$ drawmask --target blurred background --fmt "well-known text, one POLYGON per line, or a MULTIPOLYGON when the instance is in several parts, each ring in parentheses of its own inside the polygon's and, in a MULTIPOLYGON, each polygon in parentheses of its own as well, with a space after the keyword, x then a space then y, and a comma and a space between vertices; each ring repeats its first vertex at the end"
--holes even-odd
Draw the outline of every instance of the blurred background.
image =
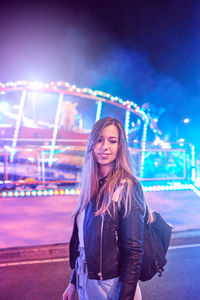
MULTIPOLYGON (((69 240, 73 222, 71 215, 75 208, 80 190, 79 185, 87 138, 95 121, 106 116, 117 117, 124 125, 134 169, 144 188, 145 194, 152 208, 160 212, 164 218, 174 226, 172 245, 184 248, 186 244, 199 245, 200 237, 200 142, 199 135, 200 85, 200 35, 199 31, 200 15, 200 2, 195 0, 153 1, 146 0, 124 1, 103 0, 45 1, 8 1, 1 2, 0 17, 0 206, 0 223, 1 231, 0 252, 0 267, 4 268, 4 276, 0 275, 2 285, 1 300, 24 299, 59 299, 70 271, 59 266, 59 281, 57 290, 53 290, 50 283, 44 292, 44 284, 32 282, 40 273, 45 282, 46 268, 39 265, 48 259, 51 280, 55 271, 58 275, 58 262, 67 261, 69 240), (25 294, 21 292, 27 286, 26 269, 19 269, 22 264, 35 264, 39 269, 29 270, 28 274, 33 273, 35 278, 28 278, 31 286, 25 294), (16 281, 20 273, 20 280, 16 281)), ((158 282, 148 288, 143 287, 144 299, 197 299, 198 285, 192 282, 178 286, 177 278, 167 276, 161 285, 162 295, 157 294, 158 282)), ((177 250, 168 265, 172 276, 182 265, 182 254, 177 250)), ((197 277, 196 262, 190 262, 182 274, 181 283, 187 281, 189 272, 197 277)), ((199 260, 199 254, 187 252, 186 257, 195 257, 199 260)))

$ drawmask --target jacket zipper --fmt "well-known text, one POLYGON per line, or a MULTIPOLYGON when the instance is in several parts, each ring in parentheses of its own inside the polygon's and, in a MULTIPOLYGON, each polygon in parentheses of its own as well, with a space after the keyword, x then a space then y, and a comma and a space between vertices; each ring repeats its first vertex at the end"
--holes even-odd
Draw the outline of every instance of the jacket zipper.
POLYGON ((102 270, 103 258, 103 233, 104 219, 104 215, 102 215, 101 228, 100 244, 100 273, 99 271, 98 275, 101 281, 102 280, 103 280, 102 270))

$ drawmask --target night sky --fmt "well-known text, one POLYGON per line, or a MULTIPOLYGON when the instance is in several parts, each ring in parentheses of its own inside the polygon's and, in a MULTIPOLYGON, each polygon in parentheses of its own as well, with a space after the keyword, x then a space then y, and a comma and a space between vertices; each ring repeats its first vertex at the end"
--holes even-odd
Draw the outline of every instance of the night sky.
POLYGON ((195 144, 200 152, 199 125, 200 95, 200 77, 199 73, 200 61, 200 1, 186 0, 163 0, 157 1, 151 0, 97 1, 93 0, 71 1, 29 1, 25 2, 8 0, 1 4, 0 17, 0 81, 4 82, 12 80, 41 80, 45 82, 63 80, 75 84, 79 87, 88 87, 101 90, 124 99, 131 99, 139 105, 149 101, 155 114, 159 114, 162 110, 159 121, 159 125, 163 133, 163 138, 173 141, 182 137, 187 141, 195 144), (189 124, 184 124, 183 119, 187 117, 191 120, 189 124))

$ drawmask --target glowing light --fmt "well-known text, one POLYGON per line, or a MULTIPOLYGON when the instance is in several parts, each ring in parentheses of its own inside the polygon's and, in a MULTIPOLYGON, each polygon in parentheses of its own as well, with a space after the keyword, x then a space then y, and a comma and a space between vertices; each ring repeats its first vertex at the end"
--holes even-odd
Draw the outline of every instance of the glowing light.
POLYGON ((57 135, 59 124, 60 117, 62 109, 63 98, 63 94, 60 94, 59 97, 57 109, 56 113, 54 129, 53 134, 51 145, 50 153, 49 158, 49 167, 51 167, 52 166, 54 153, 56 142, 57 135))
MULTIPOLYGON (((135 110, 135 114, 136 112, 146 123, 150 121, 147 115, 144 111, 142 111, 140 107, 132 101, 128 100, 124 100, 116 96, 114 97, 108 93, 97 90, 95 91, 89 88, 79 88, 75 86, 77 85, 72 85, 67 82, 64 81, 54 82, 53 81, 47 84, 39 81, 17 81, 15 82, 7 82, 6 84, 0 83, 0 93, 6 92, 9 86, 10 91, 11 90, 15 90, 16 87, 19 88, 24 91, 37 90, 43 90, 45 89, 52 92, 57 92, 59 87, 63 88, 62 89, 62 93, 65 94, 74 93, 72 94, 80 96, 80 92, 86 94, 90 95, 91 99, 94 97, 93 100, 97 101, 96 97, 104 97, 108 99, 109 101, 113 102, 113 101, 117 102, 121 105, 122 105, 127 109, 135 110)), ((14 139, 17 139, 18 135, 15 135, 14 139)))
POLYGON ((191 149, 191 160, 192 174, 191 173, 192 177, 191 175, 192 182, 195 182, 196 176, 195 160, 195 148, 192 144, 191 149))
POLYGON ((149 187, 145 186, 143 188, 145 192, 148 192, 162 191, 166 191, 183 190, 193 190, 194 186, 191 184, 187 184, 175 183, 172 185, 163 185, 147 186, 149 187))
POLYGON ((23 91, 22 94, 20 102, 20 104, 18 118, 16 122, 16 124, 14 134, 14 138, 12 144, 12 149, 10 159, 12 163, 13 161, 15 152, 15 148, 17 143, 17 139, 19 134, 19 131, 21 124, 23 116, 24 105, 25 103, 27 91, 23 91))
POLYGON ((144 174, 144 165, 145 157, 146 145, 147 129, 148 123, 145 123, 143 128, 143 132, 141 144, 141 154, 140 169, 140 178, 142 178, 144 174))
POLYGON ((75 189, 71 189, 70 192, 71 195, 77 194, 75 192, 75 189))
POLYGON ((32 196, 36 196, 37 192, 34 190, 32 190, 32 196))
POLYGON ((44 83, 42 82, 36 81, 31 82, 29 83, 29 87, 32 89, 37 90, 41 89, 44 85, 44 83))
POLYGON ((178 142, 183 143, 185 142, 185 139, 184 138, 180 138, 178 141, 178 142))
POLYGON ((51 190, 48 190, 48 192, 50 196, 54 194, 53 190, 49 189, 51 190))
POLYGON ((100 101, 98 101, 97 104, 96 120, 97 121, 100 119, 102 106, 102 102, 100 101))
POLYGON ((128 110, 126 110, 125 121, 125 130, 127 141, 128 139, 129 128, 130 118, 130 111, 128 110))
POLYGON ((0 111, 3 111, 4 112, 8 110, 9 108, 9 104, 6 102, 1 102, 0 105, 0 111))
POLYGON ((44 190, 43 193, 44 196, 47 196, 48 195, 48 191, 46 190, 44 190))
POLYGON ((190 119, 188 118, 186 118, 182 121, 186 124, 188 124, 190 121, 190 119))
POLYGON ((199 188, 200 188, 200 177, 196 177, 195 182, 195 186, 199 188))

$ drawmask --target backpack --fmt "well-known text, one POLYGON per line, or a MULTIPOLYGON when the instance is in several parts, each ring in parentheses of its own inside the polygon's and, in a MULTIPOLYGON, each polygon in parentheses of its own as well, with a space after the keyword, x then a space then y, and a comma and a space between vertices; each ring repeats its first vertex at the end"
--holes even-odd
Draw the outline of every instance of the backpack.
MULTIPOLYGON (((150 280, 157 272, 161 276, 165 266, 167 262, 166 256, 170 241, 173 227, 167 223, 165 221, 158 212, 152 211, 154 221, 147 223, 148 215, 148 209, 144 218, 144 228, 143 249, 144 253, 143 254, 141 270, 139 280, 144 281, 150 280)), ((115 191, 112 198, 113 202, 117 202, 127 180, 123 179, 118 187, 115 191)))
POLYGON ((144 252, 142 260, 142 264, 141 271, 139 279, 142 281, 146 281, 151 279, 157 272, 161 276, 165 266, 167 262, 166 256, 170 241, 171 237, 172 230, 172 226, 166 223, 159 213, 155 212, 151 212, 153 213, 154 221, 148 224, 145 217, 144 231, 143 248, 144 252))

